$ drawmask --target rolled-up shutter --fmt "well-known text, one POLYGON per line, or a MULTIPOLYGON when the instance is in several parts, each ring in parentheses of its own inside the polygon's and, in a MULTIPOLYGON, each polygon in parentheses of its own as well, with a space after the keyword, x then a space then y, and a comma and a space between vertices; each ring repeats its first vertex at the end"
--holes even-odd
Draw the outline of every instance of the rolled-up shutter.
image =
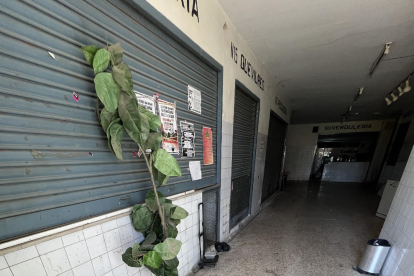
POLYGON ((230 209, 230 227, 234 226, 245 217, 248 216, 250 200, 250 191, 252 180, 253 155, 256 132, 256 126, 257 102, 250 97, 245 93, 239 89, 236 89, 235 99, 234 116, 233 139, 232 168, 232 185, 230 209))
POLYGON ((202 126, 211 127, 213 131, 214 166, 202 166, 202 180, 193 182, 187 169, 189 159, 178 158, 183 173, 182 177, 173 178, 160 190, 166 195, 217 184, 217 129, 218 95, 218 73, 197 56, 193 54, 137 11, 129 1, 75 0, 24 0, 18 1, 0 0, 0 31, 2 36, 0 43, 0 241, 39 231, 133 205, 142 202, 151 184, 143 159, 133 157, 132 152, 137 149, 132 140, 125 136, 122 142, 124 161, 118 160, 108 149, 106 135, 97 120, 94 109, 96 98, 93 80, 93 69, 85 62, 80 46, 92 44, 103 47, 108 43, 113 44, 120 42, 125 51, 124 60, 131 68, 134 81, 134 89, 148 95, 159 94, 160 99, 176 103, 178 119, 194 123, 196 131, 196 157, 190 161, 202 160, 202 126), (187 96, 187 84, 202 91, 202 115, 188 111, 187 96), (79 103, 72 99, 72 92, 79 93, 79 103))

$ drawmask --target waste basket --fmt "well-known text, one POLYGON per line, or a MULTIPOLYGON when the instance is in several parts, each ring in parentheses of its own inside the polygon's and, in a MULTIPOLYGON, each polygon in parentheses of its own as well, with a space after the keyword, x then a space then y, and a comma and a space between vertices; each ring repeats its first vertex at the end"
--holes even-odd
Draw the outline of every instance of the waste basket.
POLYGON ((379 275, 384 262, 387 255, 390 249, 391 245, 387 240, 381 239, 373 239, 368 241, 366 249, 364 254, 358 266, 355 266, 352 268, 362 274, 375 275, 379 275))

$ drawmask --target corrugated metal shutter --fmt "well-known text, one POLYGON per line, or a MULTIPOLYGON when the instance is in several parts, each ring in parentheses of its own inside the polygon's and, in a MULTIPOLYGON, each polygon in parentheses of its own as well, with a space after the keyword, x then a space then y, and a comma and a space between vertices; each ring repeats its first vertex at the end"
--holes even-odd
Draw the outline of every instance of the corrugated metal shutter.
POLYGON ((268 198, 279 189, 279 182, 283 163, 285 142, 286 130, 287 128, 285 123, 272 114, 271 113, 269 124, 268 139, 267 144, 265 165, 265 169, 263 181, 262 192, 262 202, 268 198))
POLYGON ((256 131, 256 124, 257 102, 242 91, 236 88, 234 115, 233 140, 232 167, 232 185, 230 209, 230 227, 232 227, 244 218, 249 213, 250 190, 252 178, 253 155, 256 131))
MULTIPOLYGON (((120 41, 125 51, 124 60, 132 69, 135 90, 148 94, 159 93, 161 99, 177 103, 178 119, 195 123, 197 156, 193 160, 202 160, 201 126, 210 127, 217 134, 218 80, 217 72, 148 20, 125 1, 78 0, 56 1, 49 0, 19 1, 0 0, 0 31, 2 35, 0 42, 1 59, 0 78, 0 240, 4 240, 94 216, 142 202, 150 184, 143 159, 133 158, 131 152, 137 148, 131 139, 123 139, 124 161, 118 160, 108 149, 106 136, 98 122, 94 110, 96 98, 93 80, 93 69, 88 66, 80 49, 83 44, 106 45, 106 39, 111 45, 120 41), (202 91, 202 115, 189 112, 187 105, 187 84, 202 91), (79 93, 79 104, 72 99, 72 91, 79 93), (49 55, 48 50, 55 55, 56 60, 49 55)), ((217 166, 202 166, 203 180, 192 182, 188 170, 188 160, 179 159, 184 176, 171 179, 163 191, 166 195, 217 184, 217 166)), ((217 156, 217 135, 214 135, 213 146, 215 159, 217 156)))

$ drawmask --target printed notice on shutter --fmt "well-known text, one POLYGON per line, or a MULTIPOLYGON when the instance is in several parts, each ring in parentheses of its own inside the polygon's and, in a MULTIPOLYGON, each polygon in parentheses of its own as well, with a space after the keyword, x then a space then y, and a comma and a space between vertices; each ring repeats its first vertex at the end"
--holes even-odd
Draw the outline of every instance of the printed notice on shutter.
POLYGON ((189 162, 189 167, 192 180, 193 181, 199 180, 202 179, 202 174, 201 170, 200 161, 191 161, 193 162, 189 162))
POLYGON ((201 92, 195 88, 190 86, 188 86, 188 109, 193 112, 200 114, 201 114, 201 92))
POLYGON ((180 121, 181 137, 181 139, 182 157, 187 158, 191 158, 195 157, 195 137, 194 124, 186 122, 180 121))
POLYGON ((134 91, 136 98, 139 104, 140 105, 151 112, 155 115, 156 113, 156 102, 154 98, 145 94, 141 93, 137 91, 134 91))
POLYGON ((168 152, 172 154, 179 154, 178 135, 177 128, 177 124, 176 107, 175 103, 171 103, 159 100, 158 99, 159 115, 161 123, 162 143, 162 148, 168 152))
POLYGON ((203 140, 203 153, 204 165, 209 165, 213 164, 213 152, 212 141, 213 137, 211 128, 205 127, 203 126, 202 130, 203 140))

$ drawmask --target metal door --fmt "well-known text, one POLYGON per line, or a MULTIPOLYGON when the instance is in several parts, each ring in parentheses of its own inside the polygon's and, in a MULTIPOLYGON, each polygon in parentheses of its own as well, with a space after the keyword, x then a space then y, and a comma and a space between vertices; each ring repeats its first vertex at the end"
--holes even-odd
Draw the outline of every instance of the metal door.
MULTIPOLYGON (((149 175, 142 158, 133 157, 132 151, 138 150, 136 144, 127 136, 122 142, 125 160, 118 160, 109 150, 106 136, 95 115, 96 94, 93 79, 93 70, 85 61, 80 46, 92 44, 102 47, 120 42, 124 50, 124 61, 131 67, 134 83, 134 89, 148 95, 159 94, 160 99, 176 103, 178 120, 186 120, 195 124, 196 134, 196 158, 190 160, 202 160, 202 126, 210 127, 217 134, 219 100, 217 71, 138 11, 133 1, 104 0, 29 0, 14 1, 0 0, 0 131, 0 241, 58 226, 127 207, 142 202, 150 186, 149 175), (187 84, 202 91, 202 115, 188 111, 187 84), (79 93, 79 103, 72 99, 72 92, 79 93)), ((179 159, 183 175, 172 179, 161 191, 167 195, 217 184, 217 136, 213 135, 214 166, 202 166, 203 180, 193 182, 187 169, 189 160, 179 159)))
POLYGON ((267 146, 266 152, 265 167, 262 190, 262 202, 269 198, 273 194, 279 189, 279 184, 280 182, 283 165, 285 146, 285 139, 287 126, 285 122, 276 117, 272 112, 270 116, 269 126, 267 146))
POLYGON ((240 89, 236 89, 235 98, 233 137, 232 172, 232 178, 230 212, 230 229, 248 215, 249 211, 250 203, 253 168, 253 160, 256 136, 256 119, 258 110, 258 106, 257 102, 240 89))

